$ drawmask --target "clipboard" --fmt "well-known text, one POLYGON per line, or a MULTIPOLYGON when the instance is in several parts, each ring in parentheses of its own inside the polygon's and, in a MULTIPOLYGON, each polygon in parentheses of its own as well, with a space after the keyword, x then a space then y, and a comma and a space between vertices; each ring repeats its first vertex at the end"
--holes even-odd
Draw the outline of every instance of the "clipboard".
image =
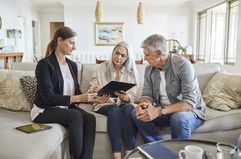
POLYGON ((110 81, 110 82, 101 88, 98 92, 99 97, 100 96, 103 95, 110 95, 112 97, 117 97, 114 93, 122 90, 123 91, 127 91, 133 87, 137 85, 138 84, 124 82, 116 81, 110 81))
POLYGON ((53 128, 51 126, 43 124, 39 124, 33 123, 34 124, 30 124, 17 127, 15 128, 18 130, 29 134, 45 130, 53 128))

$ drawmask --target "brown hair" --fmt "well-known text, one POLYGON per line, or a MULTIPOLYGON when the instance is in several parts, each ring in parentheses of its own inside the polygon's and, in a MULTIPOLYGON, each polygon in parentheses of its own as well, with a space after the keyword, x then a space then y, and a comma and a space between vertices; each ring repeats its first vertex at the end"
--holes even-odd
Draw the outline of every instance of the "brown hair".
POLYGON ((54 35, 54 36, 51 42, 48 44, 45 57, 50 56, 48 55, 52 55, 50 54, 55 51, 57 46, 57 42, 58 38, 62 38, 62 40, 63 40, 74 37, 77 35, 71 28, 67 27, 62 27, 58 28, 54 35))

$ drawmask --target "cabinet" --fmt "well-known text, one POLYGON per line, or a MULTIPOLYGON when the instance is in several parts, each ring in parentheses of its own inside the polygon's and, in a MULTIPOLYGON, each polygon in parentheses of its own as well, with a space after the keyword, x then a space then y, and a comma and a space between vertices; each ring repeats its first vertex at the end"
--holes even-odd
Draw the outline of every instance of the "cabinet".
POLYGON ((15 62, 22 62, 23 54, 22 52, 17 52, 13 53, 0 53, 0 61, 2 64, 4 69, 8 69, 12 67, 10 66, 15 62))

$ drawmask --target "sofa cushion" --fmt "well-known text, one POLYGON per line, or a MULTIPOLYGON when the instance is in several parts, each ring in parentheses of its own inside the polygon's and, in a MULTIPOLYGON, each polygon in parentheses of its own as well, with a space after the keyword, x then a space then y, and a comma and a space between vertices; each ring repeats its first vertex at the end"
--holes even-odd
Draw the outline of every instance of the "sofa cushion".
POLYGON ((83 64, 81 70, 80 88, 82 92, 87 92, 90 86, 90 82, 93 74, 96 69, 96 64, 83 64))
POLYGON ((205 87, 208 82, 215 74, 221 70, 221 65, 216 63, 197 63, 193 65, 196 73, 197 75, 199 86, 201 93, 203 93, 205 87))
POLYGON ((0 107, 12 110, 19 110, 26 111, 30 111, 31 107, 31 104, 28 102, 26 97, 21 86, 19 79, 21 77, 24 75, 34 76, 34 72, 32 71, 25 71, 7 70, 0 70, 0 107))
POLYGON ((53 127, 51 129, 31 134, 27 134, 23 132, 14 129, 19 126, 32 123, 30 119, 30 112, 18 112, 2 109, 0 107, 0 124, 1 122, 0 136, 1 146, 0 153, 0 158, 9 159, 18 159, 16 158, 23 159, 37 159, 50 158, 51 155, 67 136, 66 129, 62 126, 58 124, 47 124, 53 127))
POLYGON ((217 110, 207 107, 206 112, 206 121, 198 128, 194 131, 199 133, 208 132, 223 131, 228 130, 237 129, 241 127, 241 108, 237 109, 226 112, 217 110))
POLYGON ((136 100, 138 100, 142 95, 143 89, 144 77, 145 71, 145 67, 148 65, 143 64, 140 64, 136 65, 139 76, 139 87, 138 85, 136 100))
POLYGON ((24 92, 27 98, 28 102, 32 105, 33 105, 36 92, 37 92, 37 81, 36 77, 28 76, 23 76, 20 78, 20 82, 24 92))
POLYGON ((13 70, 30 71, 35 71, 35 70, 37 63, 27 62, 18 62, 20 63, 15 62, 15 64, 14 62, 11 68, 13 70))
POLYGON ((104 115, 97 113, 96 114, 93 110, 93 105, 91 104, 85 104, 81 103, 80 105, 79 103, 79 107, 92 114, 96 117, 96 132, 107 132, 107 117, 104 115))
POLYGON ((208 106, 214 109, 225 111, 228 111, 232 109, 236 109, 240 107, 241 105, 241 75, 231 74, 222 72, 218 72, 208 83, 203 93, 203 98, 207 105, 208 106))

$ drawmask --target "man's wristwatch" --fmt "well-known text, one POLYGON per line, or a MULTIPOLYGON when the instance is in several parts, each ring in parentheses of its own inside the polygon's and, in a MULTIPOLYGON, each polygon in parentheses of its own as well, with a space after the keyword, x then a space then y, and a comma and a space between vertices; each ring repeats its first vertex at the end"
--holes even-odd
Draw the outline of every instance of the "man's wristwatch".
POLYGON ((161 109, 161 114, 164 115, 168 114, 167 113, 167 110, 164 108, 161 109))

